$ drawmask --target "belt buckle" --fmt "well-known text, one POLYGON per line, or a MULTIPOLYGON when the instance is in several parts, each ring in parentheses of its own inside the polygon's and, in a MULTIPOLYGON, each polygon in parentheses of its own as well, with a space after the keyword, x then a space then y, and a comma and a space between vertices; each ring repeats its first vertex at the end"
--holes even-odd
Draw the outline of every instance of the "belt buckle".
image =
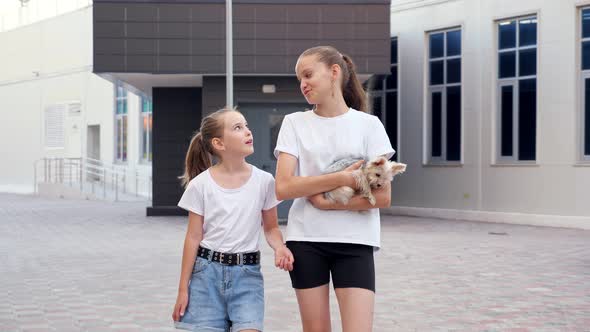
POLYGON ((242 265, 242 254, 240 253, 235 254, 237 255, 237 265, 242 265))

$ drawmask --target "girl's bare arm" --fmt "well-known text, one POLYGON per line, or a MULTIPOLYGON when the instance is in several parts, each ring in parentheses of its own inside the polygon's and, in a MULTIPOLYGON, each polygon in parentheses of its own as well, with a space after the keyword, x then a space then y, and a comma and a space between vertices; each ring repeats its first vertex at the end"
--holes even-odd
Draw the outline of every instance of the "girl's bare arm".
POLYGON ((286 271, 292 271, 294 259, 292 254, 289 249, 285 246, 282 234, 278 225, 277 206, 273 208, 262 212, 264 233, 267 241, 275 253, 275 266, 286 271))
POLYGON ((341 186, 348 186, 354 188, 356 187, 356 183, 352 175, 352 170, 358 169, 362 164, 362 162, 358 162, 342 171, 318 176, 294 176, 298 161, 296 157, 287 153, 280 152, 278 159, 275 179, 276 183, 276 195, 278 200, 287 200, 302 197, 307 197, 319 193, 329 191, 341 186))
POLYGON ((266 240, 270 247, 274 250, 276 250, 284 245, 283 237, 278 225, 277 207, 273 208, 262 212, 263 222, 263 227, 266 240))
POLYGON ((374 206, 370 204, 368 200, 360 195, 353 196, 346 205, 336 202, 332 203, 326 199, 323 194, 319 194, 309 197, 309 200, 315 208, 326 210, 367 210, 377 208, 389 208, 391 204, 391 185, 389 184, 381 188, 373 190, 372 193, 376 200, 376 204, 374 206))
POLYGON ((197 249, 203 237, 203 216, 190 212, 189 213, 189 224, 185 238, 182 261, 180 281, 179 284, 179 291, 188 291, 188 287, 197 254, 197 249))

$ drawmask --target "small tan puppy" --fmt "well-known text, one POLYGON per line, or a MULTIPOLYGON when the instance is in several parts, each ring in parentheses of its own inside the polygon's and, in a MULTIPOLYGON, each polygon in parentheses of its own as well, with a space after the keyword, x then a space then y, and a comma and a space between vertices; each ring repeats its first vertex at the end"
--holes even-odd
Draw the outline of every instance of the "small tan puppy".
MULTIPOLYGON (((353 175, 359 188, 358 193, 369 200, 371 205, 376 205, 376 200, 372 193, 372 189, 377 189, 392 181, 395 175, 402 173, 406 170, 406 164, 389 161, 384 157, 376 157, 357 170, 353 171, 353 175)), ((352 187, 343 186, 335 189, 329 192, 324 193, 325 198, 332 202, 338 202, 342 204, 347 204, 349 200, 353 197, 356 192, 352 187)), ((325 174, 340 171, 361 159, 347 158, 338 161, 328 167, 325 174)))

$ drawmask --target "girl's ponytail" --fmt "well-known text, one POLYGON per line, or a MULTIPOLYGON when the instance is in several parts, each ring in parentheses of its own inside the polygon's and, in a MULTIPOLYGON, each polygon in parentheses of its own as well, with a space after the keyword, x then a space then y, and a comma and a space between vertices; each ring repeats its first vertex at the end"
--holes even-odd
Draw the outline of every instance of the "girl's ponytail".
POLYGON ((350 57, 346 55, 341 55, 347 67, 349 73, 347 82, 343 85, 342 91, 344 99, 347 105, 359 111, 366 113, 368 109, 367 102, 367 97, 365 92, 360 82, 357 77, 356 70, 355 66, 350 57))
POLYGON ((183 187, 186 187, 191 180, 198 175, 212 166, 212 156, 207 150, 201 132, 197 132, 192 138, 185 158, 185 165, 184 174, 180 177, 183 187))

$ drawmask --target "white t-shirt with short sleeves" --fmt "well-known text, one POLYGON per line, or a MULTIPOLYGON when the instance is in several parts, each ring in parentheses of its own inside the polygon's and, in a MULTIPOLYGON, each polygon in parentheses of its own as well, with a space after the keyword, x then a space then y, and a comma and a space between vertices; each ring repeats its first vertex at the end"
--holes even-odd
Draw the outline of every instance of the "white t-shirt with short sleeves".
MULTIPOLYGON (((284 119, 280 130, 274 154, 277 158, 281 151, 297 157, 298 162, 295 176, 314 176, 321 175, 325 169, 335 161, 348 157, 361 158, 367 161, 375 157, 383 155, 389 158, 395 153, 381 121, 375 116, 352 109, 339 116, 327 118, 317 115, 314 111, 298 112, 287 115, 284 119)), ((306 197, 295 199, 288 216, 287 241, 334 242, 364 244, 378 248, 380 244, 380 217, 378 208, 363 212, 344 210, 317 210, 306 197)))
POLYGON ((251 175, 246 183, 239 188, 233 189, 227 189, 218 185, 211 176, 209 169, 203 172, 190 181, 178 204, 182 208, 204 217, 202 246, 219 252, 236 253, 250 252, 259 250, 259 243, 262 226, 262 211, 271 209, 281 203, 275 197, 275 181, 272 175, 253 166, 251 175))

